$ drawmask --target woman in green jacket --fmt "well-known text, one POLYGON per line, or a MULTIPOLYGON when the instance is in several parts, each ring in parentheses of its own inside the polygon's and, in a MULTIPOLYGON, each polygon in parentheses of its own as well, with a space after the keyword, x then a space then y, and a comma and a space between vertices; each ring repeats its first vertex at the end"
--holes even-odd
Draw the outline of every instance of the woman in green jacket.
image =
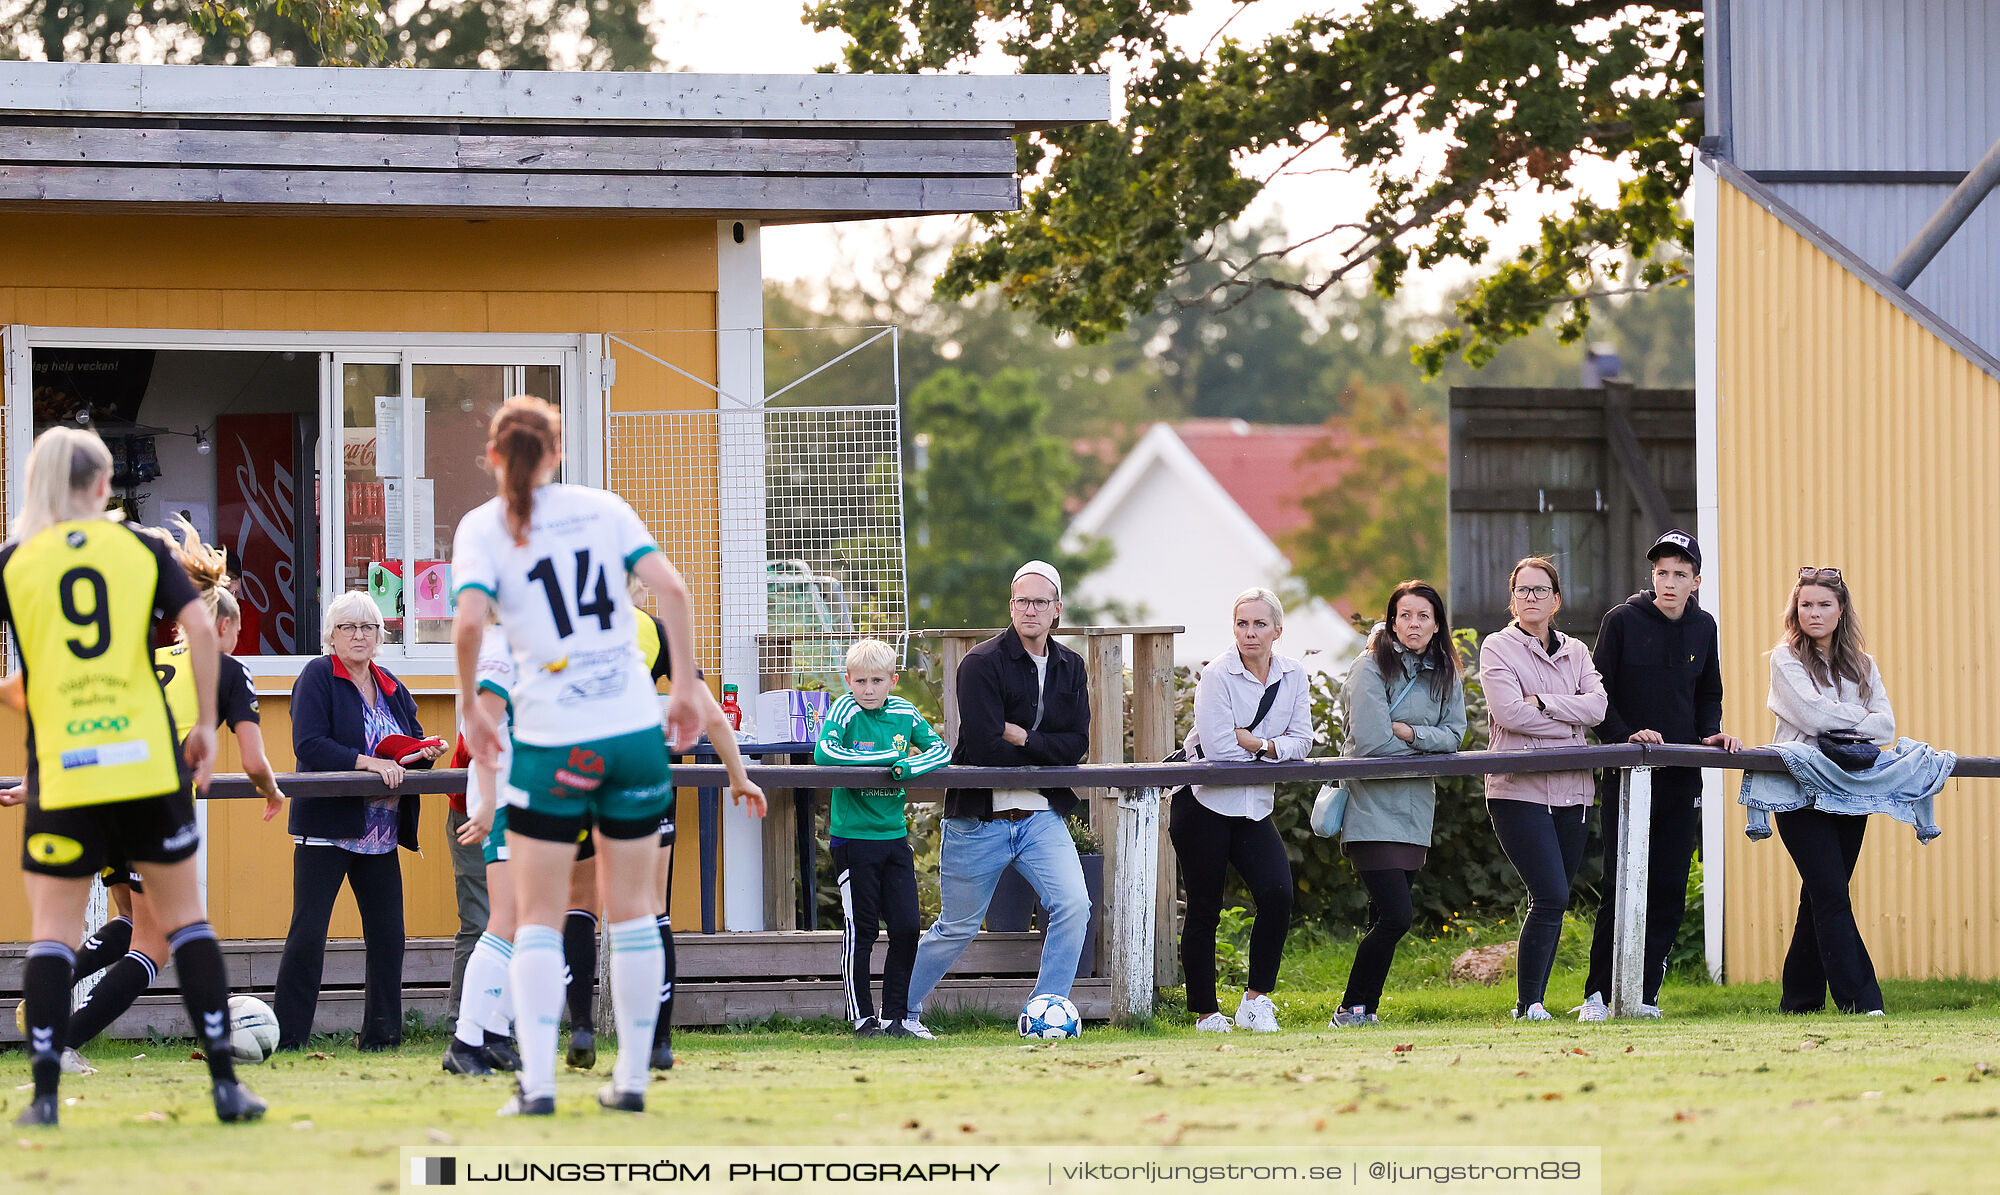
MULTIPOLYGON (((1401 583, 1389 597, 1385 622, 1376 626, 1343 684, 1342 697, 1346 710, 1343 757, 1384 757, 1458 751, 1468 726, 1458 664, 1442 597, 1432 585, 1414 580, 1401 583)), ((1374 1023, 1394 948, 1413 923, 1412 885, 1430 846, 1435 798, 1434 780, 1420 778, 1347 780, 1348 802, 1340 835, 1343 851, 1369 893, 1369 930, 1359 945, 1342 1002, 1330 1025, 1344 1027, 1374 1023)))

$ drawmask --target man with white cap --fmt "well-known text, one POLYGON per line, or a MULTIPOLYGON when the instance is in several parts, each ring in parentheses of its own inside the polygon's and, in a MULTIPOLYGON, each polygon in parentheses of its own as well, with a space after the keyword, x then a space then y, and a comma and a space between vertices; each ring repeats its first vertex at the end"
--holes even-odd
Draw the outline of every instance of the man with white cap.
MULTIPOLYGON (((946 793, 940 861, 941 913, 920 943, 910 982, 909 1013, 900 1035, 932 1038, 918 1018, 928 995, 977 934, 1001 874, 1011 865, 1031 883, 1049 917, 1034 995, 1068 995, 1076 974, 1089 918, 1089 898, 1073 841, 1063 821, 1079 801, 1069 788, 1030 790, 953 788, 946 793)), ((1061 577, 1053 565, 1035 559, 1018 568, 1011 585, 1009 628, 970 651, 958 668, 959 732, 953 761, 960 765, 999 767, 1064 766, 1079 763, 1087 751, 1090 713, 1083 658, 1050 639, 1062 612, 1061 577)))

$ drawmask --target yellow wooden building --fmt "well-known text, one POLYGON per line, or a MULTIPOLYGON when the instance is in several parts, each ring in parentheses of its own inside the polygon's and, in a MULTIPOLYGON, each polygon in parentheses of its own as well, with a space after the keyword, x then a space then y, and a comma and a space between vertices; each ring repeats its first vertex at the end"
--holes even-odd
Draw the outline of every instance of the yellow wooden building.
MULTIPOLYGON (((760 231, 764 224, 1013 209, 1019 202, 1012 137, 1018 130, 1107 117, 1109 90, 1103 78, 638 75, 0 63, 0 336, 5 337, 0 497, 12 508, 33 434, 59 419, 97 426, 119 457, 117 488, 141 522, 181 512, 239 556, 258 643, 244 646, 261 695, 264 735, 280 771, 292 763, 286 697, 295 674, 320 647, 319 611, 342 590, 370 589, 391 619, 381 661, 416 691, 426 730, 451 734, 448 581, 451 530, 491 490, 475 464, 490 411, 508 393, 538 393, 563 407, 569 479, 612 487, 636 504, 693 583, 701 613, 699 654, 712 684, 734 680, 756 693, 767 598, 766 489, 760 231)), ((225 938, 282 938, 289 919, 291 843, 249 803, 218 803, 207 812, 210 915, 225 938)), ((447 936, 458 927, 440 797, 425 800, 422 857, 404 853, 410 936, 447 936)), ((757 828, 724 826, 725 927, 764 928, 757 828)), ((28 923, 17 869, 0 867, 0 942, 22 940, 28 923)), ((0 714, 0 774, 20 773, 23 724, 0 714)), ((696 920, 695 868, 677 873, 676 922, 696 920)), ((0 810, 0 857, 19 857, 20 813, 0 810)), ((343 897, 333 934, 359 934, 350 899, 343 897)))
MULTIPOLYGON (((2000 209, 1953 190, 1999 160, 2000 108, 1992 101, 2000 52, 2000 14, 1978 0, 1926 0, 1899 6, 1736 0, 1709 27, 1709 128, 1695 186, 1700 533, 1709 554, 1704 602, 1720 619, 1729 729, 1753 744, 1771 740, 1766 654, 1781 637, 1783 607, 1801 565, 1842 567, 1896 712, 1898 733, 1969 755, 2000 755, 2000 649, 1994 637, 1989 546, 2000 534, 2000 321, 1993 260, 2000 247, 2000 209), (1961 198, 1973 212, 1925 267, 1907 253, 1929 221, 1961 198)), ((2000 977, 2000 891, 1994 863, 2000 836, 2000 789, 1993 780, 1953 780, 1937 800, 1942 837, 1921 847, 1907 825, 1875 817, 1854 878, 1855 915, 1879 973, 1903 977, 2000 977)), ((1733 981, 1777 979, 1797 909, 1798 877, 1779 840, 1748 843, 1733 772, 1710 782, 1705 805, 1710 964, 1733 981)))

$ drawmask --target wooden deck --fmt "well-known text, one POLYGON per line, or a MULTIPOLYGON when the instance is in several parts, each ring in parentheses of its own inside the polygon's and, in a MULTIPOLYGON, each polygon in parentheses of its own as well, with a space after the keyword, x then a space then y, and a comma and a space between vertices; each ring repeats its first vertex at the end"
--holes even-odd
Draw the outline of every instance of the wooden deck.
MULTIPOLYGON (((676 1024, 695 1026, 751 1022, 776 1016, 806 1018, 844 1015, 840 934, 831 930, 677 934, 676 1024)), ((1004 1014, 1014 1013, 1031 995, 1041 947, 1040 933, 981 933, 928 1002, 934 1010, 978 1008, 1004 1014)), ((352 1032, 360 1027, 365 958, 360 940, 329 942, 315 1028, 322 1032, 352 1032)), ((404 1008, 432 1020, 444 1015, 452 962, 451 939, 412 939, 407 943, 404 967, 404 1008)), ((112 1037, 187 1036, 174 969, 169 962, 148 992, 107 1031, 112 1037)), ((283 943, 277 939, 222 942, 233 991, 270 1000, 283 943)), ((24 945, 0 947, 0 1042, 20 1041, 11 1013, 20 991, 24 945)), ((1107 1020, 1111 1012, 1109 979, 1078 978, 1070 995, 1086 1020, 1107 1020)), ((871 970, 879 975, 887 944, 878 938, 871 970)))

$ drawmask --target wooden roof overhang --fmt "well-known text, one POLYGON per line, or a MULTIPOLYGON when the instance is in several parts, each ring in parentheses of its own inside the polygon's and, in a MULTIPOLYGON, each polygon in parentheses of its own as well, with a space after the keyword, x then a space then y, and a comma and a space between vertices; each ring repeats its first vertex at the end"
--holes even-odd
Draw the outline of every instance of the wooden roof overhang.
POLYGON ((1111 92, 1104 76, 733 75, 195 66, 0 62, 0 209, 241 211, 338 214, 737 216, 777 223, 1010 210, 1020 206, 1013 136, 1021 131, 1109 119, 1111 92))

